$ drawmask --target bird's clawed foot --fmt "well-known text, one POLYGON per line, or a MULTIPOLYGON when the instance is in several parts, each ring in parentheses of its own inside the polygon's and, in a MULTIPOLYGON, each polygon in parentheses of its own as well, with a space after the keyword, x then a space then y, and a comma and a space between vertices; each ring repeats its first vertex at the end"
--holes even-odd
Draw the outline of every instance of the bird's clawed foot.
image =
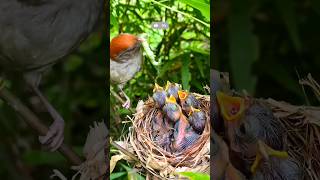
POLYGON ((55 151, 60 147, 63 142, 64 138, 64 121, 62 120, 55 120, 51 126, 50 126, 48 131, 46 135, 44 136, 39 136, 39 140, 41 144, 51 151, 55 151))
POLYGON ((122 105, 123 108, 129 109, 131 106, 131 100, 130 99, 122 89, 123 88, 120 88, 121 92, 120 91, 120 95, 125 97, 126 99, 126 100, 122 105))
POLYGON ((127 99, 125 103, 124 102, 122 106, 127 109, 129 109, 131 107, 131 103, 130 99, 127 99))

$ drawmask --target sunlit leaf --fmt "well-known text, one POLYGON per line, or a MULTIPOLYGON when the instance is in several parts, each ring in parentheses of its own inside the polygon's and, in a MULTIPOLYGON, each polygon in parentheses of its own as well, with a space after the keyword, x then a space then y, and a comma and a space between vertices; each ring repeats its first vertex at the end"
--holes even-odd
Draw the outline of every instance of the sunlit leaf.
POLYGON ((210 180, 210 176, 207 174, 198 173, 192 172, 180 172, 179 174, 185 177, 187 177, 191 180, 210 180))
POLYGON ((206 19, 206 20, 210 20, 210 2, 207 0, 178 0, 181 2, 189 5, 196 9, 198 9, 201 13, 206 19))
POLYGON ((184 57, 186 58, 183 58, 182 62, 181 73, 181 77, 183 89, 188 90, 190 89, 190 84, 189 84, 191 80, 191 75, 189 67, 190 63, 190 58, 184 57))

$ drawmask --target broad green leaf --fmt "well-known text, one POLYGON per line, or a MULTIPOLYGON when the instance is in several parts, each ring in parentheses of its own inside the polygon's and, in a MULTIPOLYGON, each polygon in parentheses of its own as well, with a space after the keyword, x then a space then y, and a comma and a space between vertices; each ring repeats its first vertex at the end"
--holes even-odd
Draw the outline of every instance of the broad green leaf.
POLYGON ((300 52, 302 47, 299 35, 299 31, 298 26, 296 13, 294 5, 295 5, 295 2, 290 0, 284 0, 278 1, 280 0, 275 0, 276 5, 279 13, 282 17, 283 20, 286 26, 292 41, 295 48, 298 52, 300 52))
POLYGON ((115 173, 111 173, 110 176, 110 180, 118 179, 119 178, 127 174, 127 172, 119 172, 115 173))
POLYGON ((179 172, 181 173, 177 173, 185 177, 187 177, 191 180, 210 180, 210 176, 206 174, 191 172, 179 172))
POLYGON ((181 77, 183 89, 188 90, 190 90, 190 84, 189 84, 191 80, 191 75, 189 67, 190 63, 190 58, 188 57, 184 57, 182 61, 181 73, 181 77))
POLYGON ((205 0, 178 0, 181 2, 189 5, 196 9, 198 9, 201 13, 206 19, 207 20, 209 21, 210 19, 210 2, 205 0))
POLYGON ((232 74, 236 88, 239 90, 246 89, 249 93, 254 94, 256 83, 256 77, 252 73, 252 67, 253 63, 257 60, 258 56, 258 43, 256 38, 252 31, 253 26, 251 20, 251 10, 252 10, 250 1, 248 0, 241 1, 233 0, 231 14, 230 12, 228 28, 229 38, 230 49, 229 47, 230 55, 230 59, 232 74))

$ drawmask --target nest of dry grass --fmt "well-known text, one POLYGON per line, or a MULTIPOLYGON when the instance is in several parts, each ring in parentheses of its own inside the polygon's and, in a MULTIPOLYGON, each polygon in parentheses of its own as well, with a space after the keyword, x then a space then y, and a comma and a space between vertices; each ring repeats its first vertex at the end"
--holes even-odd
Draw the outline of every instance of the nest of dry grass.
MULTIPOLYGON (((295 159, 300 162, 303 167, 304 171, 304 179, 311 180, 315 180, 319 179, 320 175, 320 111, 320 107, 306 106, 297 106, 284 102, 277 101, 272 99, 263 100, 272 110, 274 114, 279 120, 284 128, 286 136, 284 137, 288 151, 289 155, 295 159)), ((308 78, 300 81, 300 84, 308 86, 312 89, 314 93, 316 98, 320 101, 320 85, 309 74, 308 78)))
POLYGON ((193 93, 201 103, 201 110, 205 112, 207 118, 205 128, 203 132, 195 143, 188 148, 178 153, 172 153, 167 151, 157 144, 157 142, 153 141, 152 132, 152 119, 160 109, 155 108, 154 100, 150 98, 145 102, 140 101, 137 107, 137 111, 134 115, 132 128, 129 134, 129 143, 132 148, 133 152, 138 158, 143 167, 147 170, 147 176, 157 177, 163 179, 169 179, 174 178, 177 172, 187 171, 191 172, 210 173, 210 107, 210 97, 206 95, 202 95, 193 93))

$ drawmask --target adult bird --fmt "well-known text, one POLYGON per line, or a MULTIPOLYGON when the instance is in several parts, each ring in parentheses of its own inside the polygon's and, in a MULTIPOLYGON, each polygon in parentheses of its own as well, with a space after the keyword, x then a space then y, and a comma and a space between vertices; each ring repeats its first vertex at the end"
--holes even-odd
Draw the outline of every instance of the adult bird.
POLYGON ((110 77, 111 83, 116 84, 126 99, 125 103, 123 105, 124 108, 130 108, 131 104, 130 99, 123 90, 124 85, 135 76, 136 73, 140 71, 143 60, 142 52, 141 47, 144 39, 131 34, 123 33, 113 38, 110 43, 110 77))
POLYGON ((62 117, 48 101, 38 88, 43 72, 56 63, 65 56, 71 53, 90 33, 93 29, 100 15, 103 5, 103 0, 71 0, 67 1, 61 0, 0 0, 0 64, 3 70, 8 73, 13 72, 17 75, 21 75, 21 77, 31 89, 38 97, 54 121, 50 127, 46 135, 39 138, 41 143, 48 145, 51 150, 56 150, 63 142, 64 121, 62 117))

